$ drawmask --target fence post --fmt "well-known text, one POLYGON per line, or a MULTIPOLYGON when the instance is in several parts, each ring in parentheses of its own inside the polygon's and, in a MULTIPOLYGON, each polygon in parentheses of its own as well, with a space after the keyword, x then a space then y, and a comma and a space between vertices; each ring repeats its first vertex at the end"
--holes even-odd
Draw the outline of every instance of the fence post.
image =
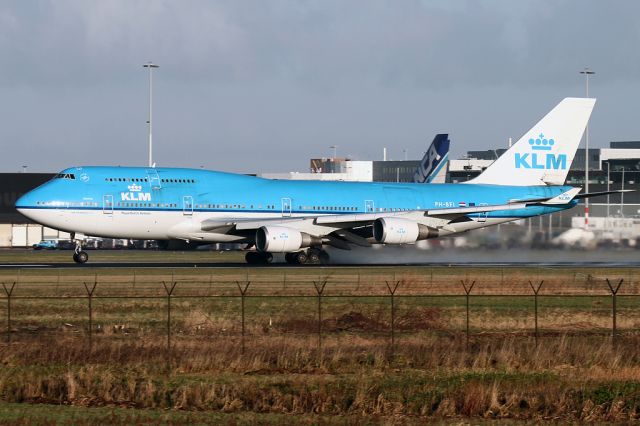
POLYGON ((535 345, 538 346, 538 335, 539 337, 538 330, 538 294, 545 280, 540 281, 535 287, 530 279, 529 281, 530 286, 534 293, 534 318, 535 330, 534 334, 535 338, 535 345))
POLYGON ((249 286, 251 282, 247 281, 243 288, 238 280, 236 283, 241 295, 241 353, 244 354, 245 352, 245 297, 249 286))
POLYGON ((615 289, 607 277, 606 281, 611 293, 612 297, 612 342, 614 346, 616 344, 617 332, 617 294, 623 282, 623 279, 620 279, 615 289))
POLYGON ((467 282, 466 284, 464 280, 461 280, 461 283, 464 289, 466 296, 466 342, 468 347, 469 341, 469 330, 470 316, 469 312, 470 298, 470 294, 476 282, 475 280, 471 282, 471 283, 467 288, 467 282))
POLYGON ((6 285, 3 281, 2 285, 7 297, 7 321, 6 342, 10 343, 11 339, 11 297, 16 284, 15 280, 8 289, 6 285))
POLYGON ((318 308, 318 356, 321 364, 322 360, 322 303, 321 303, 324 290, 327 283, 327 279, 323 281, 313 281, 314 287, 317 293, 318 299, 317 298, 318 308))
POLYGON ((178 282, 173 281, 170 286, 167 286, 166 281, 162 281, 167 297, 167 370, 170 371, 171 369, 171 297, 174 290, 178 282))
POLYGON ((394 358, 395 352, 395 308, 394 297, 400 283, 400 281, 394 281, 392 286, 389 281, 385 281, 387 287, 390 294, 391 306, 391 338, 390 361, 392 362, 394 358))
POLYGON ((97 277, 98 276, 94 277, 94 281, 93 285, 90 290, 86 282, 83 283, 88 297, 88 303, 89 323, 88 327, 89 349, 91 352, 92 348, 92 333, 93 329, 92 322, 92 297, 96 288, 97 284, 97 277))

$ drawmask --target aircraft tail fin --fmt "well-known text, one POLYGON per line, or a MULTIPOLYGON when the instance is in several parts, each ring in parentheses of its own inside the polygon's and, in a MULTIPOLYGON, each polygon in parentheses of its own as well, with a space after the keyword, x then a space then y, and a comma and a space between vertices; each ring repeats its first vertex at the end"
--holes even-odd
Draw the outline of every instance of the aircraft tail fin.
POLYGON ((544 185, 563 185, 596 101, 590 98, 565 98, 480 175, 466 183, 475 184, 488 184, 521 186, 544 185))
POLYGON ((414 183, 444 183, 446 176, 448 160, 448 156, 450 145, 450 141, 447 134, 437 134, 419 164, 414 175, 414 183))

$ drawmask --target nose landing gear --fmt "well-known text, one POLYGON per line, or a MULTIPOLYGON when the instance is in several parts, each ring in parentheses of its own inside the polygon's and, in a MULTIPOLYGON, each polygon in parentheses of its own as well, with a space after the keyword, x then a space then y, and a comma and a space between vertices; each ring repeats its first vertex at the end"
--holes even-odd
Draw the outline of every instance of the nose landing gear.
POLYGON ((82 250, 82 244, 80 240, 76 240, 75 242, 76 246, 74 251, 73 258, 74 261, 79 264, 83 264, 87 262, 89 257, 87 253, 86 252, 82 250))

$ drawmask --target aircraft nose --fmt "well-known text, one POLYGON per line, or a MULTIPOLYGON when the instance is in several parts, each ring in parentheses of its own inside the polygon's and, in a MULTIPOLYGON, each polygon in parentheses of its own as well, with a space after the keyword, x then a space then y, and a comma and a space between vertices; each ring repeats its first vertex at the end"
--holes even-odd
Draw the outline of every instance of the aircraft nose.
POLYGON ((15 208, 22 214, 31 220, 35 220, 32 214, 38 206, 37 200, 39 200, 38 195, 38 190, 36 189, 28 192, 23 195, 16 200, 15 204, 15 208))
POLYGON ((27 208, 32 206, 34 202, 32 202, 34 198, 32 192, 34 191, 29 191, 17 199, 15 203, 15 206, 18 210, 27 208))

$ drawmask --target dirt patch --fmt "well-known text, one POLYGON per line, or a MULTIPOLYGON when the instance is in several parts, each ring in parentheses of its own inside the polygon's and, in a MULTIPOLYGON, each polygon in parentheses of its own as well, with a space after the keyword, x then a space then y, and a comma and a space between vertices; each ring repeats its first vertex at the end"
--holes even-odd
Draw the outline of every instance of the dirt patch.
MULTIPOLYGON (((369 331, 373 332, 386 330, 390 327, 388 315, 382 321, 379 314, 371 315, 356 311, 351 311, 337 317, 324 319, 322 322, 322 330, 326 332, 355 331, 369 331)), ((416 308, 396 317, 395 323, 396 329, 400 330, 409 331, 435 329, 439 329, 443 327, 441 311, 436 308, 416 308)), ((278 328, 285 332, 292 332, 301 333, 316 332, 318 328, 317 319, 290 319, 282 322, 278 324, 278 328)))
MULTIPOLYGON (((360 312, 352 311, 338 317, 323 319, 322 324, 322 331, 327 332, 352 331, 377 331, 386 329, 386 325, 380 322, 376 319, 368 316, 360 312)), ((313 332, 317 332, 318 327, 317 319, 293 319, 284 321, 278 324, 278 328, 285 332, 306 333, 313 332)))
POLYGON ((373 331, 382 329, 385 326, 376 319, 366 316, 360 312, 351 311, 351 312, 344 314, 332 321, 334 324, 327 324, 328 327, 332 327, 333 331, 373 331))
POLYGON ((396 320, 395 325, 398 330, 420 330, 439 329, 443 328, 443 324, 441 312, 441 309, 437 308, 416 308, 400 316, 396 320))

